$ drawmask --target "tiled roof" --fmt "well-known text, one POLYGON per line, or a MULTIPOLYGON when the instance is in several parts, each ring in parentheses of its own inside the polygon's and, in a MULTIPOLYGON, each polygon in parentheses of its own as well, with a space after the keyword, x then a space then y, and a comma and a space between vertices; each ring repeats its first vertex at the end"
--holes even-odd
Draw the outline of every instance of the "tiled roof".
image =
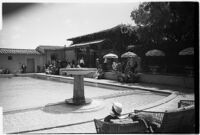
POLYGON ((45 46, 41 45, 37 47, 36 50, 42 53, 46 52, 44 51, 47 50, 61 50, 65 48, 64 46, 47 46, 43 45, 45 46))
POLYGON ((85 38, 87 39, 87 38, 91 39, 91 37, 95 37, 101 35, 103 35, 104 38, 106 34, 112 34, 118 32, 123 32, 121 31, 123 27, 126 27, 132 30, 132 31, 136 31, 139 27, 138 26, 134 26, 122 24, 120 24, 116 26, 111 28, 107 29, 92 33, 79 36, 73 37, 66 40, 71 41, 77 41, 75 40, 79 41, 85 38))
POLYGON ((122 25, 121 24, 116 26, 115 27, 104 30, 103 30, 96 32, 88 34, 87 34, 80 36, 75 37, 67 39, 69 41, 71 41, 82 38, 83 37, 89 37, 89 36, 97 34, 106 32, 113 31, 120 28, 122 25))
POLYGON ((36 48, 40 48, 46 50, 56 50, 63 49, 65 47, 63 46, 39 46, 36 48))
POLYGON ((80 46, 84 46, 89 45, 101 43, 105 40, 103 39, 99 40, 97 40, 83 43, 73 44, 72 43, 71 47, 75 47, 76 45, 76 47, 80 46))
POLYGON ((40 53, 34 49, 18 49, 4 48, 0 48, 0 54, 18 54, 33 55, 40 55, 40 53))

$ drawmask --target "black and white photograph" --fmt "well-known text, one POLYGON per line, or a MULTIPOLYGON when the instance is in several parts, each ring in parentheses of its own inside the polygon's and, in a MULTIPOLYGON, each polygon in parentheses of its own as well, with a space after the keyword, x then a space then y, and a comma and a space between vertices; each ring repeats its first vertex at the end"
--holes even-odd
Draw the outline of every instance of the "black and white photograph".
POLYGON ((16 2, 5 2, 0 3, 1 8, 0 51, 0 112, 0 130, 4 134, 176 134, 199 134, 199 1, 125 1, 111 2, 71 1, 63 2, 49 1, 32 2, 28 1, 16 2))

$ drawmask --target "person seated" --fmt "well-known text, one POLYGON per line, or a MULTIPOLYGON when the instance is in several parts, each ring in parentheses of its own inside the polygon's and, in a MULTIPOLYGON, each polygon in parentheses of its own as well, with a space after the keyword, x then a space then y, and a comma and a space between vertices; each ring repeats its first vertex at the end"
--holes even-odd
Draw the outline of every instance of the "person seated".
POLYGON ((68 63, 66 68, 71 68, 71 67, 70 63, 68 63))
POLYGON ((104 118, 104 122, 111 122, 111 120, 115 119, 119 119, 121 115, 122 109, 122 104, 117 102, 115 102, 114 104, 113 102, 111 113, 110 111, 110 115, 109 115, 104 118))
POLYGON ((117 62, 113 61, 112 65, 112 69, 113 71, 117 71, 117 62))
POLYGON ((96 61, 96 67, 98 70, 100 63, 99 58, 97 58, 96 61))
POLYGON ((96 79, 103 79, 104 77, 104 73, 101 65, 99 65, 99 68, 98 68, 96 73, 95 76, 96 79))
POLYGON ((117 72, 122 73, 122 66, 121 62, 118 62, 117 66, 116 67, 117 72))
MULTIPOLYGON (((131 83, 139 82, 139 79, 140 75, 139 74, 135 72, 135 68, 137 67, 131 67, 130 62, 128 62, 125 69, 123 79, 124 82, 131 83)), ((137 66, 136 63, 135 66, 137 66)))
POLYGON ((76 67, 77 68, 81 68, 81 67, 78 63, 76 67))

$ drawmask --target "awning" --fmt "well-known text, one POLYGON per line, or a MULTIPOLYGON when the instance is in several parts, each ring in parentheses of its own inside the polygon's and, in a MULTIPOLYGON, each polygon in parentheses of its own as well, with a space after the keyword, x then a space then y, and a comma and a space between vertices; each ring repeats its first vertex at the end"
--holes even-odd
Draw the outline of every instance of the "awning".
POLYGON ((101 43, 106 40, 104 39, 100 40, 98 40, 87 42, 75 44, 73 44, 69 47, 80 47, 92 45, 96 44, 101 43))

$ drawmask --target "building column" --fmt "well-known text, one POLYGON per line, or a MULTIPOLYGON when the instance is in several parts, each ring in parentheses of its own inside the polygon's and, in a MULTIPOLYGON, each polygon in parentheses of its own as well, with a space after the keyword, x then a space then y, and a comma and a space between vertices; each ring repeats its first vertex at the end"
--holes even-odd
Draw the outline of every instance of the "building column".
POLYGON ((91 67, 91 61, 90 54, 90 50, 88 46, 86 49, 86 53, 87 57, 86 55, 87 59, 87 63, 88 67, 91 67))

